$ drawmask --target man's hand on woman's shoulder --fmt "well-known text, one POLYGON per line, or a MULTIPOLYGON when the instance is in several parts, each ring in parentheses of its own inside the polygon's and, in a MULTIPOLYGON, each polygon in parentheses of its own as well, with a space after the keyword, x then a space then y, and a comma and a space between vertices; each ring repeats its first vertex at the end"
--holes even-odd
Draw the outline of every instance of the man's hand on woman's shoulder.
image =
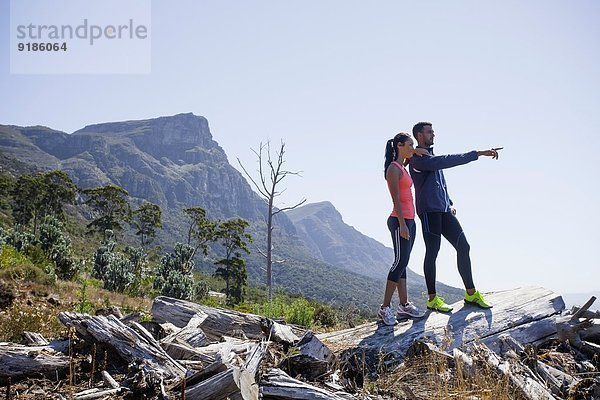
POLYGON ((420 157, 425 155, 429 155, 429 151, 423 148, 417 148, 413 150, 413 155, 420 157))

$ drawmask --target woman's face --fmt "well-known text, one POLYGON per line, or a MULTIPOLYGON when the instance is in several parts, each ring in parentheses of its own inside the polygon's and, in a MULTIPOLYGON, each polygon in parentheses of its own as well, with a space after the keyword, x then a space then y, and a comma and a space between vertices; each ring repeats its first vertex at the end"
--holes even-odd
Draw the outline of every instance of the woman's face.
POLYGON ((398 155, 399 155, 398 159, 408 159, 412 157, 413 156, 414 144, 413 139, 409 138, 403 143, 398 143, 398 155))

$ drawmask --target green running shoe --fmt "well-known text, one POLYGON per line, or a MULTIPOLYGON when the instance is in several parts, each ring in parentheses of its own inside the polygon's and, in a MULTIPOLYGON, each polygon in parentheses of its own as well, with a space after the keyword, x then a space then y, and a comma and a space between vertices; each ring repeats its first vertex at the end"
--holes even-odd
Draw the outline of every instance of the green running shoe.
POLYGON ((479 306, 480 308, 487 309, 492 308, 493 306, 487 302, 485 300, 483 296, 479 291, 475 291, 472 296, 467 293, 465 293, 465 297, 464 299, 465 303, 473 304, 479 306))
POLYGON ((427 303, 427 307, 428 309, 442 312, 449 312, 453 310, 453 308, 447 304, 446 304, 444 299, 441 297, 436 295, 432 300, 428 300, 427 303))

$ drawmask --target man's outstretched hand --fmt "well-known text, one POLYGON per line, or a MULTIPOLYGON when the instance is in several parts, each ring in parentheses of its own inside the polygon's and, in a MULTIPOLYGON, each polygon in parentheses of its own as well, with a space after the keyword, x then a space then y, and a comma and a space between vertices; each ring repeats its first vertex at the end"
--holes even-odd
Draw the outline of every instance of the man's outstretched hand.
POLYGON ((503 147, 499 147, 497 148, 493 148, 489 150, 477 151, 477 155, 480 156, 487 156, 492 157, 492 158, 497 160, 499 157, 498 151, 503 149, 503 147))

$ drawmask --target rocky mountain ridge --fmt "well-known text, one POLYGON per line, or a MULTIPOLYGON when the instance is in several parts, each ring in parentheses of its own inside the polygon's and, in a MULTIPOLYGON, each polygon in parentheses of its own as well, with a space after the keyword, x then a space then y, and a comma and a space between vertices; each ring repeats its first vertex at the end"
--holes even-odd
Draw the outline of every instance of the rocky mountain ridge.
MULTIPOLYGON (((253 247, 264 247, 265 217, 266 209, 264 203, 238 171, 230 165, 224 151, 213 138, 206 118, 189 113, 143 120, 105 123, 90 125, 71 134, 40 126, 26 127, 0 125, 0 162, 7 165, 6 159, 43 170, 61 169, 67 172, 78 186, 85 188, 115 183, 128 191, 134 204, 146 200, 160 205, 163 210, 164 231, 158 241, 167 249, 177 240, 182 238, 185 221, 182 211, 184 207, 200 206, 206 209, 211 218, 229 218, 237 216, 251 221, 251 232, 257 239, 253 247)), ((343 299, 373 306, 376 302, 374 294, 381 291, 387 268, 393 257, 391 250, 344 223, 339 213, 330 202, 314 205, 309 205, 278 215, 275 234, 276 253, 290 262, 286 265, 276 267, 274 279, 277 285, 293 291, 309 294, 323 300, 343 299), (339 293, 328 295, 328 286, 320 283, 333 280, 356 281, 354 290, 348 288, 344 296, 339 293)), ((263 281, 262 256, 255 251, 248 258, 248 269, 251 280, 258 283, 263 281)), ((424 287, 422 278, 411 272, 409 288, 413 296, 421 294, 424 287)))

